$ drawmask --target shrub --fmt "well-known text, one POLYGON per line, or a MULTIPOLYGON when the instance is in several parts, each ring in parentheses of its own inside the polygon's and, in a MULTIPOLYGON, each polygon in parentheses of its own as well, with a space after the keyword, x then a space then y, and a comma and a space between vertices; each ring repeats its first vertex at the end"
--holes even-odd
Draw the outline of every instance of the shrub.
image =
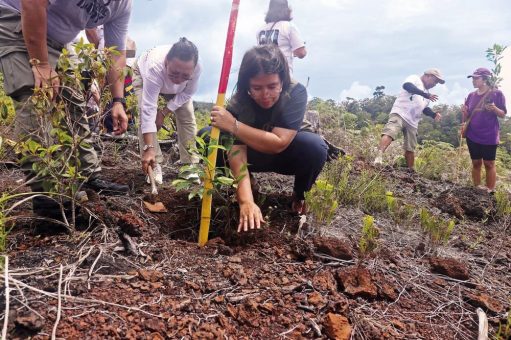
POLYGON ((376 212, 383 212, 386 208, 386 187, 388 184, 386 180, 372 169, 363 169, 358 174, 353 171, 353 159, 348 156, 339 159, 326 165, 322 173, 321 178, 326 179, 335 189, 336 198, 339 203, 359 206, 363 210, 369 213, 376 212))
POLYGON ((374 222, 374 216, 367 215, 363 217, 363 222, 361 236, 359 242, 359 260, 361 261, 369 255, 375 251, 378 245, 377 239, 378 239, 380 233, 379 229, 375 227, 374 222))
POLYGON ((314 222, 321 231, 322 227, 328 225, 331 221, 338 206, 338 202, 336 198, 334 186, 328 183, 328 181, 319 179, 316 182, 310 191, 305 193, 305 198, 314 222))
POLYGON ((434 249, 441 244, 445 244, 449 239, 455 226, 455 222, 452 220, 445 220, 438 216, 434 216, 427 210, 422 208, 420 211, 420 220, 421 226, 424 232, 429 236, 430 244, 434 249))
POLYGON ((415 158, 415 168, 418 173, 427 178, 438 180, 449 180, 455 182, 468 184, 471 179, 470 171, 471 167, 471 162, 466 148, 455 148, 450 144, 442 142, 428 141, 424 141, 423 145, 420 146, 415 158))

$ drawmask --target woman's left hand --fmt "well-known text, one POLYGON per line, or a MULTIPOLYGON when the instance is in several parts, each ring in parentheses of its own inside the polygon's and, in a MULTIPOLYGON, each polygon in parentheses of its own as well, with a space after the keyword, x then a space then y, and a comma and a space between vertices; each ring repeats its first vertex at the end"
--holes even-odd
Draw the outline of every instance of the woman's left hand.
POLYGON ((496 112, 499 110, 497 106, 493 103, 489 103, 485 105, 485 109, 489 111, 497 113, 496 112))
POLYGON ((211 125, 218 128, 223 131, 228 132, 232 132, 235 126, 236 120, 232 114, 224 108, 220 106, 214 106, 211 112, 211 125))

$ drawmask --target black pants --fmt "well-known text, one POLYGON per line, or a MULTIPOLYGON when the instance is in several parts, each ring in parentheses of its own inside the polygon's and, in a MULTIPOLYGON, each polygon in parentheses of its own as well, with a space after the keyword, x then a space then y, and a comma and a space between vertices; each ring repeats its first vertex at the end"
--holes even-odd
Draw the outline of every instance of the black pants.
MULTIPOLYGON (((294 192, 297 199, 303 200, 305 192, 310 190, 322 169, 327 159, 327 146, 323 139, 317 134, 304 131, 299 131, 291 143, 285 150, 278 154, 266 154, 247 147, 247 154, 248 168, 250 172, 273 172, 285 175, 291 175, 295 176, 294 187, 294 192)), ((219 154, 217 158, 217 166, 224 166, 224 155, 219 154)), ((198 135, 200 136, 211 131, 211 127, 205 127, 199 131, 198 135)))

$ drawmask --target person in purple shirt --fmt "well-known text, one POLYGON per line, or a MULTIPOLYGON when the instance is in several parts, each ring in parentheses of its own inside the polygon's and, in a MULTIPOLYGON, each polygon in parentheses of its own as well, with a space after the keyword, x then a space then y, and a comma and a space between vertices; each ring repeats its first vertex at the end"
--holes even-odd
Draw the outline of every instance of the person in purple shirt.
POLYGON ((481 171, 483 163, 486 171, 486 185, 485 189, 490 193, 494 192, 496 184, 496 168, 495 163, 497 147, 499 143, 499 122, 498 118, 503 118, 507 112, 505 102, 505 98, 502 92, 496 88, 492 87, 489 81, 492 74, 487 68, 478 68, 467 78, 472 78, 473 85, 477 90, 469 94, 462 108, 463 114, 463 120, 468 125, 466 128, 466 139, 472 161, 472 174, 473 184, 479 187, 481 182, 481 171))

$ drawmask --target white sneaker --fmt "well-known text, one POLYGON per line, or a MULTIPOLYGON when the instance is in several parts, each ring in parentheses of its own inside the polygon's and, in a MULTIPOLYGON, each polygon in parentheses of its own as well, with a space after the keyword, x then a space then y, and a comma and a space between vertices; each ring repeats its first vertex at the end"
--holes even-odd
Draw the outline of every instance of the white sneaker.
POLYGON ((376 157, 373 163, 373 165, 382 165, 383 163, 383 153, 380 151, 376 157))
MULTIPOLYGON (((153 169, 153 174, 155 182, 158 185, 162 185, 163 183, 163 174, 162 169, 160 164, 156 164, 153 169)), ((146 177, 146 181, 149 185, 151 182, 149 176, 146 177)))

